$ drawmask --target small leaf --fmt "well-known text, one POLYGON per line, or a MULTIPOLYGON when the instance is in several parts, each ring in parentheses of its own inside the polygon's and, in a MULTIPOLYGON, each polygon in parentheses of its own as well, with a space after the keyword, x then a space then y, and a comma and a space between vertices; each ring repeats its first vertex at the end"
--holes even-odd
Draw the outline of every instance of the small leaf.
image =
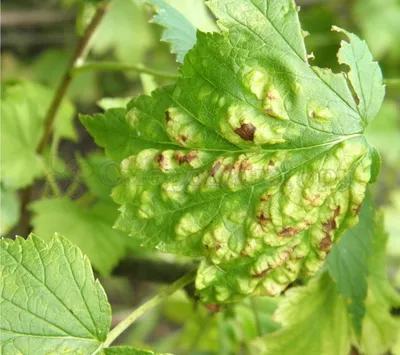
POLYGON ((57 235, 46 245, 39 237, 32 235, 26 240, 18 237, 15 241, 8 239, 0 239, 1 267, 0 287, 1 291, 0 297, 2 312, 0 338, 0 347, 3 354, 40 354, 44 352, 62 354, 93 354, 105 340, 111 323, 111 309, 103 289, 99 282, 95 279, 88 259, 64 237, 57 235))
MULTIPOLYGON (((42 158, 36 152, 36 151, 44 130, 44 126, 45 116, 50 104, 53 95, 52 91, 38 84, 25 81, 19 81, 11 83, 5 84, 1 102, 1 130, 2 148, 1 179, 6 185, 15 189, 23 187, 32 183, 34 179, 44 176, 44 164, 42 158)), ((77 137, 73 124, 74 108, 69 101, 64 100, 61 106, 54 125, 55 134, 62 138, 76 141, 77 137)))
POLYGON ((372 245, 374 238, 375 213, 371 196, 367 196, 360 210, 360 222, 354 227, 346 231, 344 235, 338 244, 334 246, 327 260, 326 265, 331 276, 335 281, 339 292, 345 297, 350 298, 350 302, 348 308, 353 321, 354 328, 357 335, 361 336, 363 318, 365 314, 365 300, 367 296, 367 277, 369 273, 368 267, 368 263, 372 250, 372 245))
POLYGON ((177 54, 177 62, 182 63, 186 53, 196 44, 196 28, 177 10, 163 0, 148 0, 148 2, 158 8, 157 13, 153 18, 151 22, 155 23, 165 28, 162 35, 161 40, 171 44, 171 52, 177 54))

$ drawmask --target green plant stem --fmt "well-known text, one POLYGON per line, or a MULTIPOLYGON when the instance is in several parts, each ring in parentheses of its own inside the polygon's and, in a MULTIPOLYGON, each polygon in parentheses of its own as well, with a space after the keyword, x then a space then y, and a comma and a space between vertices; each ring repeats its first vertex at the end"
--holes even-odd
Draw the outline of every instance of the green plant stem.
POLYGON ((109 333, 105 342, 103 348, 107 347, 119 337, 125 330, 150 309, 158 305, 168 297, 180 289, 182 289, 193 281, 194 281, 196 274, 196 270, 193 270, 163 290, 158 294, 154 297, 136 309, 126 318, 121 322, 113 329, 109 333))
POLYGON ((386 85, 390 87, 399 87, 400 89, 400 78, 388 78, 390 79, 386 79, 382 82, 386 85))
POLYGON ((159 78, 175 80, 179 77, 176 74, 160 71, 154 69, 148 68, 140 64, 136 65, 131 65, 123 64, 116 62, 87 62, 79 66, 76 66, 73 70, 73 75, 76 75, 82 72, 89 71, 120 71, 125 72, 132 71, 132 72, 148 74, 159 78))
POLYGON ((256 321, 257 331, 259 336, 262 336, 262 328, 261 323, 258 312, 254 297, 251 297, 250 300, 252 308, 253 313, 256 321))

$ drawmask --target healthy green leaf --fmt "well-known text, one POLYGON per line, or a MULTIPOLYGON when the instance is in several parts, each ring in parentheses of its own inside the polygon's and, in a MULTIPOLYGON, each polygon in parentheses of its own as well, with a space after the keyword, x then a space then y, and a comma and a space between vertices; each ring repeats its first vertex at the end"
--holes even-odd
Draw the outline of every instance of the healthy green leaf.
POLYGON ((115 171, 117 167, 115 162, 109 161, 99 155, 93 155, 86 161, 79 159, 82 177, 93 196, 92 201, 97 201, 89 206, 82 205, 77 201, 72 201, 67 198, 42 199, 31 204, 30 208, 34 213, 32 223, 35 233, 49 240, 55 232, 68 236, 72 242, 80 247, 85 254, 89 256, 95 269, 104 274, 108 274, 125 254, 128 243, 132 244, 124 233, 111 228, 118 214, 116 206, 109 197, 112 186, 116 184, 118 176, 115 171))
POLYGON ((388 279, 386 257, 386 251, 388 236, 384 228, 384 220, 382 214, 378 214, 376 220, 374 231, 374 238, 372 247, 373 253, 369 260, 368 294, 366 301, 366 315, 363 322, 363 330, 361 340, 360 352, 367 355, 385 354, 395 345, 400 329, 400 321, 391 315, 391 311, 392 307, 400 307, 400 295, 390 284, 388 279))
POLYGON ((292 289, 286 292, 285 297, 275 314, 275 320, 282 324, 282 329, 257 340, 254 343, 253 353, 267 355, 271 354, 290 355, 297 353, 325 355, 342 355, 350 353, 351 345, 351 330, 345 299, 338 295, 334 282, 326 272, 314 279, 305 286, 292 289))
POLYGON ((183 63, 183 60, 186 54, 196 43, 196 28, 177 10, 163 0, 148 0, 149 3, 157 7, 157 13, 153 18, 151 22, 155 23, 165 28, 162 35, 161 40, 171 44, 171 52, 177 54, 177 62, 183 63))
POLYGON ((111 322, 111 310, 102 286, 94 278, 89 260, 74 246, 66 238, 56 235, 47 246, 39 237, 32 235, 26 240, 18 237, 15 241, 8 239, 0 239, 1 267, 0 288, 1 320, 0 343, 0 352, 4 354, 93 354, 99 349, 106 338, 111 322))
POLYGON ((154 91, 152 97, 141 96, 131 101, 126 110, 112 110, 94 117, 85 116, 80 118, 98 143, 114 159, 121 160, 122 182, 113 191, 113 199, 123 206, 116 227, 129 233, 146 246, 169 252, 204 258, 198 272, 196 286, 202 300, 207 303, 231 302, 252 294, 277 295, 299 276, 313 274, 320 268, 332 246, 346 230, 358 222, 357 216, 368 182, 376 178, 378 155, 363 137, 364 129, 379 108, 384 88, 380 81, 381 74, 362 41, 349 33, 350 43, 342 42, 340 61, 348 65, 350 72, 337 74, 309 65, 296 7, 293 1, 251 0, 213 0, 208 4, 218 19, 222 33, 198 33, 196 46, 186 56, 177 85, 154 91), (357 56, 351 55, 351 48, 357 56))
MULTIPOLYGON (((53 92, 42 86, 35 83, 24 81, 18 81, 10 83, 4 85, 1 103, 1 146, 2 150, 1 167, 1 180, 8 186, 15 189, 23 187, 33 182, 35 178, 42 177, 44 173, 44 165, 43 158, 36 154, 36 150, 43 133, 45 116, 53 95, 53 92)), ((77 136, 72 122, 74 114, 74 109, 70 101, 64 100, 55 121, 55 134, 64 139, 76 140, 77 136)))
POLYGON ((367 296, 367 277, 369 274, 368 263, 372 250, 372 245, 374 238, 375 213, 371 196, 368 196, 363 203, 359 216, 360 222, 354 227, 346 231, 344 235, 338 244, 334 246, 327 259, 326 265, 331 276, 336 283, 338 291, 346 298, 350 299, 348 309, 353 321, 353 326, 357 336, 361 336, 363 318, 365 314, 365 306, 364 302, 367 296))
POLYGON ((0 218, 0 236, 4 236, 18 223, 20 216, 20 204, 18 196, 16 192, 5 189, 1 186, 0 194, 1 198, 0 203, 1 203, 0 211, 1 209, 0 218))

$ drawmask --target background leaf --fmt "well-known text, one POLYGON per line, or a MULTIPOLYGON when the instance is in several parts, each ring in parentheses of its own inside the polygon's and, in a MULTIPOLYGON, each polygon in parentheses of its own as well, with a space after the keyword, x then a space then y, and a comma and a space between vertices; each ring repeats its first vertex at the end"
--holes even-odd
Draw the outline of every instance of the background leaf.
POLYGON ((89 261, 81 252, 66 239, 60 236, 55 236, 47 245, 38 237, 32 235, 26 240, 18 237, 15 241, 8 239, 0 239, 0 250, 2 263, 0 280, 2 315, 0 342, 1 351, 5 354, 15 354, 19 353, 36 354, 46 352, 91 354, 100 347, 107 335, 111 320, 111 310, 104 291, 99 282, 95 281, 89 261))

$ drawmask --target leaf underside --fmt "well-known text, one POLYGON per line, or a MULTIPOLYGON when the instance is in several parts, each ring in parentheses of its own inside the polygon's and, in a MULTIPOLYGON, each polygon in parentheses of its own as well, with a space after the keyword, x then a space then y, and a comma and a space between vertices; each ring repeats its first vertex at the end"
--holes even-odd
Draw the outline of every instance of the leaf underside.
POLYGON ((219 20, 220 33, 197 33, 197 44, 185 57, 180 77, 175 85, 157 90, 150 96, 140 96, 130 102, 125 109, 110 110, 103 115, 81 117, 82 122, 111 158, 121 161, 122 183, 113 190, 113 199, 121 205, 121 214, 115 226, 141 241, 142 245, 168 252, 203 258, 195 285, 203 302, 231 302, 252 294, 277 295, 300 276, 312 275, 320 268, 331 248, 347 228, 355 226, 368 182, 376 177, 377 153, 363 137, 364 129, 377 113, 384 95, 381 72, 377 63, 373 61, 365 43, 352 34, 347 34, 351 42, 342 42, 338 60, 349 67, 349 72, 335 74, 329 70, 310 66, 298 17, 298 11, 293 1, 251 0, 211 0, 208 5, 219 20))

